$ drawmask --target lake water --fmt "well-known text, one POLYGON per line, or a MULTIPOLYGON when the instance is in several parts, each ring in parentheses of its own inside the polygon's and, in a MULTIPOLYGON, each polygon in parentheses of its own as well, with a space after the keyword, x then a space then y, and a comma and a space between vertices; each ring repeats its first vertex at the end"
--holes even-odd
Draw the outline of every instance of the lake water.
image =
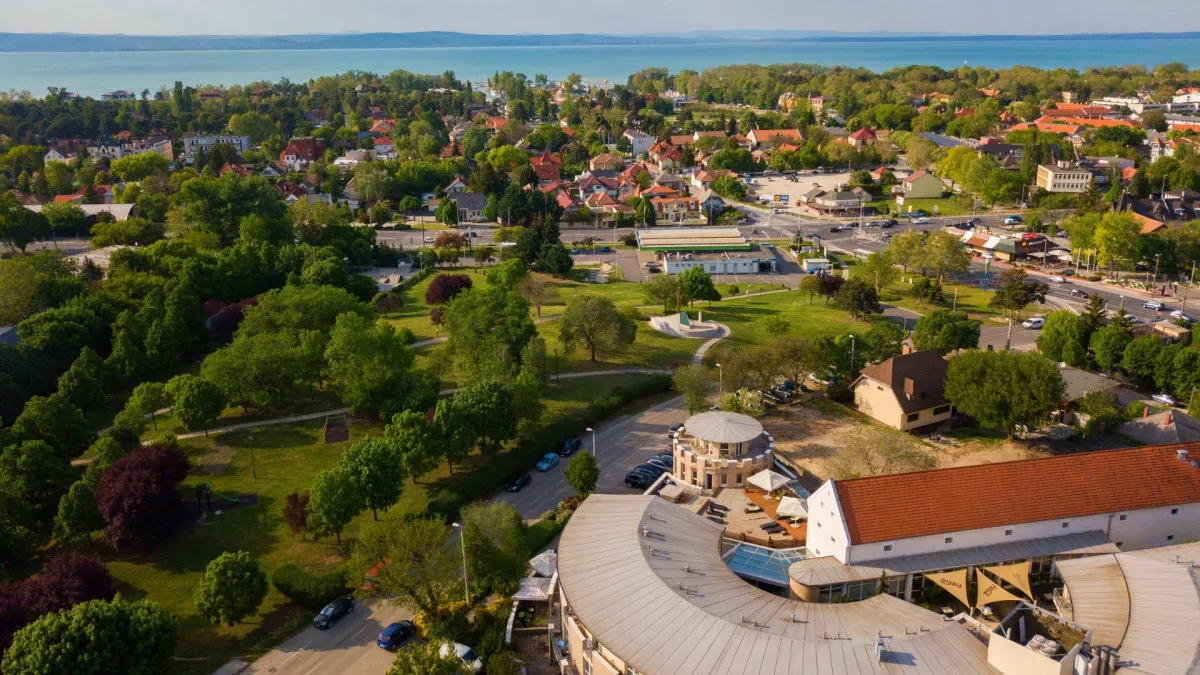
POLYGON ((587 78, 624 82, 629 74, 646 67, 667 67, 672 72, 730 64, 811 63, 865 67, 878 72, 901 65, 920 64, 954 68, 966 64, 998 68, 1019 64, 1047 68, 1083 68, 1102 65, 1155 64, 1178 61, 1194 68, 1200 66, 1200 38, 1171 38, 1099 37, 1070 39, 1033 37, 911 40, 854 40, 663 45, 369 49, 358 50, 93 52, 0 53, 0 90, 26 90, 41 96, 49 86, 64 87, 76 93, 94 96, 116 89, 155 91, 180 79, 188 84, 228 85, 286 78, 296 82, 355 69, 384 74, 397 68, 419 73, 455 72, 459 78, 479 82, 497 71, 512 70, 531 77, 538 72, 560 80, 573 71, 587 78))

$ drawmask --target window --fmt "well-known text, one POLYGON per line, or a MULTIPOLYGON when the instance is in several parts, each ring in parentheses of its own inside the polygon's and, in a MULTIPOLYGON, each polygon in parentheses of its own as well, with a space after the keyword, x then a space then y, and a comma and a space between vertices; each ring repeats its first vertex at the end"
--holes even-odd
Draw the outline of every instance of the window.
POLYGON ((1173 536, 1175 535, 1168 535, 1166 539, 1168 540, 1166 541, 1173 541, 1175 537, 1173 536))
POLYGON ((1006 537, 1007 536, 1012 536, 1013 532, 1013 530, 1011 529, 1006 529, 1004 533, 1006 537))
POLYGON ((1123 514, 1122 513, 1119 517, 1120 522, 1121 521, 1125 521, 1127 519, 1127 515, 1123 514))
POLYGON ((886 552, 891 551, 893 547, 891 546, 893 545, 884 545, 883 550, 886 552))
POLYGON ((1061 527, 1065 529, 1069 527, 1069 521, 1065 521, 1061 523, 1061 527))
POLYGON ((946 537, 944 541, 944 543, 949 544, 953 543, 953 537, 946 537))
POLYGON ((949 405, 943 405, 945 406, 940 406, 934 409, 933 412, 934 415, 941 415, 949 413, 951 406, 949 405))
POLYGON ((727 486, 728 482, 728 475, 724 473, 722 473, 720 479, 720 485, 723 487, 727 486))
POLYGON ((1179 509, 1177 508, 1172 508, 1170 513, 1172 514, 1170 515, 1177 515, 1179 511, 1179 509))
POLYGON ((735 485, 740 486, 744 483, 743 482, 742 474, 738 473, 737 475, 736 473, 736 481, 735 485))
POLYGON ((592 667, 591 659, 585 657, 583 673, 586 675, 592 675, 593 670, 592 667))
POLYGON ((1121 548, 1123 545, 1123 541, 1114 542, 1116 543, 1114 544, 1119 548, 1121 548))
POLYGON ((912 413, 908 414, 906 418, 908 422, 914 422, 918 420, 919 416, 919 412, 917 413, 912 413))

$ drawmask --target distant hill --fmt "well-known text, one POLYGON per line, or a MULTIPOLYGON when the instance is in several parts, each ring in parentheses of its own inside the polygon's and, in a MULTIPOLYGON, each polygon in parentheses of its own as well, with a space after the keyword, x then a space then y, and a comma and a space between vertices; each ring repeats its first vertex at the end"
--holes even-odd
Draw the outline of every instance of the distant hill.
POLYGON ((223 50, 303 50, 456 47, 499 47, 612 46, 659 44, 668 45, 756 41, 773 42, 809 41, 814 42, 845 41, 944 41, 988 39, 1058 39, 1062 40, 1108 38, 1197 38, 1200 33, 1091 34, 1019 36, 1013 35, 957 35, 906 33, 839 33, 823 31, 751 30, 730 30, 628 35, 586 34, 474 34, 438 31, 399 33, 310 34, 271 36, 205 36, 88 35, 61 33, 0 33, 0 52, 73 52, 223 50))

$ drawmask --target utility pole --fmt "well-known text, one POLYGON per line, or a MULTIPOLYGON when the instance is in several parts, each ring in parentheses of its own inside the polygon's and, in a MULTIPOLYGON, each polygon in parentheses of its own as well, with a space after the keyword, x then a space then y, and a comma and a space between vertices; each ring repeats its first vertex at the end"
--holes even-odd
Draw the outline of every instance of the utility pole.
POLYGON ((1008 319, 1007 333, 1005 347, 1005 352, 1011 349, 1012 320, 1010 316, 1008 319))
POLYGON ((954 297, 952 307, 952 312, 956 311, 957 295, 957 287, 955 287, 954 292, 954 297))
POLYGON ((850 334, 849 337, 851 341, 850 366, 850 371, 853 375, 854 371, 855 349, 856 342, 854 334, 850 334))

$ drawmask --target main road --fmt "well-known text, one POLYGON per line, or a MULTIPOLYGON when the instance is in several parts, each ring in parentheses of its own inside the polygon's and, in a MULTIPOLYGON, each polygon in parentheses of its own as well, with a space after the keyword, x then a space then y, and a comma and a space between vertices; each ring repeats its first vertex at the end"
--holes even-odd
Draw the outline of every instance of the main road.
POLYGON ((301 631, 242 670, 227 668, 218 672, 245 673, 256 675, 341 675, 347 673, 380 674, 387 672, 394 659, 394 654, 376 646, 375 639, 379 632, 389 624, 413 618, 411 611, 377 600, 356 605, 355 611, 347 615, 330 629, 319 630, 311 626, 301 631))

